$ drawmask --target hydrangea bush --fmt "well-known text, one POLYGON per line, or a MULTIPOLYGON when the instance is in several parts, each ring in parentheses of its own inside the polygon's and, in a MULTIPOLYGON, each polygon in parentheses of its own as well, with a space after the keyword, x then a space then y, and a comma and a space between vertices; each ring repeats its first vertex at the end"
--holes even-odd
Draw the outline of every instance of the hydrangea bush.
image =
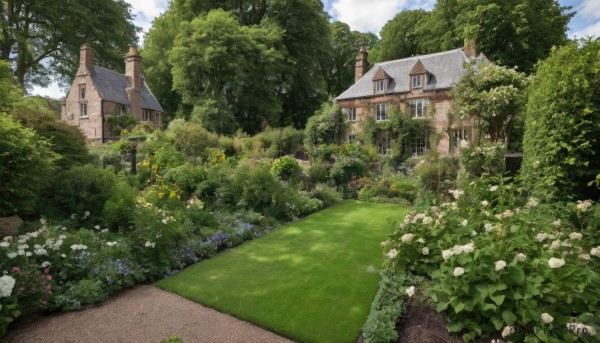
POLYGON ((423 212, 409 213, 388 241, 383 243, 386 253, 386 265, 431 277, 429 295, 437 305, 437 311, 447 311, 450 332, 462 332, 466 342, 480 335, 500 336, 514 342, 571 342, 580 338, 589 341, 600 325, 598 300, 600 292, 600 249, 598 235, 599 206, 588 200, 562 207, 542 203, 534 198, 524 199, 517 183, 506 183, 506 179, 500 177, 476 179, 463 190, 451 190, 449 194, 451 201, 423 212))

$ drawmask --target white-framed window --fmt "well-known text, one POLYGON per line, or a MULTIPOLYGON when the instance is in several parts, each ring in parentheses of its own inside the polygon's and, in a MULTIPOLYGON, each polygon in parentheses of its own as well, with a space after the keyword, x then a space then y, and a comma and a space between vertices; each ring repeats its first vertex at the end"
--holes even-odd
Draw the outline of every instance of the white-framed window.
POLYGON ((347 143, 354 143, 356 140, 356 135, 354 134, 348 134, 347 141, 347 143))
POLYGON ((81 103, 80 106, 80 117, 88 117, 88 114, 87 103, 81 103))
POLYGON ((376 107, 376 119, 377 121, 381 121, 388 120, 388 104, 377 104, 376 107))
POLYGON ((356 122, 357 120, 356 108, 348 108, 347 111, 347 118, 349 122, 356 122))
POLYGON ((159 126, 160 122, 160 116, 158 112, 154 111, 153 116, 153 122, 154 126, 159 126))
POLYGON ((416 76, 411 76, 412 89, 415 89, 422 88, 422 75, 414 75, 416 76))
POLYGON ((462 141, 468 141, 469 139, 469 130, 464 128, 460 128, 462 129, 456 129, 452 130, 452 151, 454 152, 458 152, 460 145, 462 141))
POLYGON ((153 111, 144 109, 143 111, 142 120, 143 121, 151 121, 152 119, 152 112, 153 111))
POLYGON ((117 105, 117 107, 116 111, 117 115, 121 115, 125 114, 125 106, 121 105, 117 105))
POLYGON ((414 134, 411 138, 411 146, 412 156, 422 156, 426 154, 427 152, 428 141, 426 132, 421 132, 414 134))
POLYGON ((410 106, 411 114, 412 118, 422 118, 426 117, 427 113, 427 99, 423 98, 424 99, 416 99, 410 100, 410 106))
POLYGON ((392 152, 391 144, 391 140, 388 136, 384 135, 378 138, 377 142, 377 146, 379 155, 387 156, 391 156, 392 152))
POLYGON ((79 85, 79 100, 86 99, 86 88, 85 84, 83 85, 79 85))
POLYGON ((385 84, 384 80, 377 80, 379 81, 375 81, 375 93, 381 93, 385 91, 385 84))

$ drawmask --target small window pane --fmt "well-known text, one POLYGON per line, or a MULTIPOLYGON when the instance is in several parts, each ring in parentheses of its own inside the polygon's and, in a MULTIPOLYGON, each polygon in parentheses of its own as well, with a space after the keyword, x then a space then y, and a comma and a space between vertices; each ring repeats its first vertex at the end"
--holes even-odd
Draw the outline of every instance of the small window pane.
POLYGON ((411 77, 412 81, 412 87, 413 89, 417 89, 422 87, 422 76, 420 75, 416 76, 413 76, 411 77))

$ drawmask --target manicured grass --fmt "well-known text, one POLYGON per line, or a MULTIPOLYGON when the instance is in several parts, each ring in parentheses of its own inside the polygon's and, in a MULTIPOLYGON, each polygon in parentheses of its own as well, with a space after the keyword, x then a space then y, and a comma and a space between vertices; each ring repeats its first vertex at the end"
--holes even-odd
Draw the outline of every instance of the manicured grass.
POLYGON ((370 305, 375 295, 379 278, 378 272, 369 269, 369 265, 379 269, 382 261, 381 241, 385 240, 388 233, 388 219, 397 220, 402 219, 407 209, 403 206, 353 201, 345 201, 337 205, 312 215, 208 260, 194 265, 171 277, 156 283, 158 287, 181 295, 192 300, 256 324, 272 331, 302 342, 355 342, 368 314, 370 305))

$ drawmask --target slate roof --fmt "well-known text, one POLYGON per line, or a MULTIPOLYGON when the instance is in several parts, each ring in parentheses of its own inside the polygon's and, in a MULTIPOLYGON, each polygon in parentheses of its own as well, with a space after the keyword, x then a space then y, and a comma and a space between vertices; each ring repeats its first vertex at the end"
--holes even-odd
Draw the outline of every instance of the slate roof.
MULTIPOLYGON (((424 91, 430 91, 450 88, 455 84, 466 74, 465 64, 471 60, 461 49, 452 50, 426 55, 421 55, 403 59, 377 63, 359 80, 335 99, 341 100, 377 96, 385 94, 410 92, 409 83, 410 79, 409 75, 416 63, 420 60, 427 70, 427 83, 423 88, 424 91), (391 79, 385 92, 374 94, 373 81, 375 74, 381 69, 391 77, 391 79)), ((477 58, 477 60, 488 60, 482 53, 477 58)))
MULTIPOLYGON (((130 106, 126 90, 130 85, 127 76, 99 66, 94 66, 92 74, 92 78, 97 89, 104 100, 130 106)), ((160 104, 144 81, 141 92, 141 108, 162 112, 164 111, 160 104)))

